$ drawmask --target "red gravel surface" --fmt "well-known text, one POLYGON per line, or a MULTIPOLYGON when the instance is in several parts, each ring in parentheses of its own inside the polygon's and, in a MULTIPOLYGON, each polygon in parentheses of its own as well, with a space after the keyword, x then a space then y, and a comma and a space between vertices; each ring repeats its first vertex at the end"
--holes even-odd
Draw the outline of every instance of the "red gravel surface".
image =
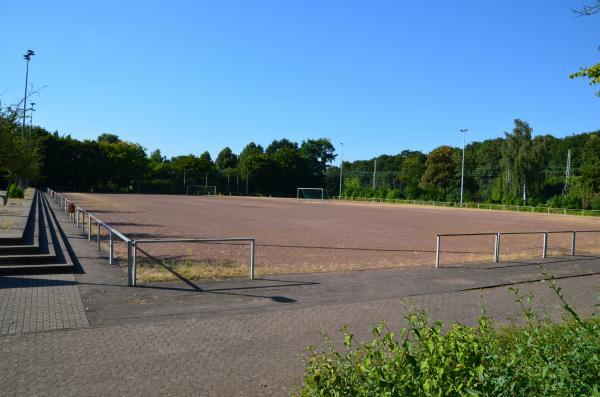
MULTIPOLYGON (((411 266, 433 266, 435 257, 435 234, 457 233, 592 230, 600 230, 600 219, 568 216, 465 209, 340 202, 312 202, 290 199, 233 197, 93 194, 69 193, 68 197, 132 239, 153 238, 199 238, 256 237, 256 269, 258 274, 351 270, 411 266)), ((198 244, 194 245, 162 245, 147 247, 152 255, 180 257, 188 255, 205 259, 242 264, 248 261, 248 246, 198 244)), ((493 236, 481 237, 447 237, 442 239, 442 263, 458 263, 491 259, 494 247, 493 236)), ((540 257, 543 235, 503 236, 501 243, 502 258, 507 259, 540 257)), ((577 252, 590 254, 600 250, 600 233, 580 233, 577 238, 577 252)), ((548 249, 550 255, 565 255, 570 248, 570 235, 551 234, 548 249)))

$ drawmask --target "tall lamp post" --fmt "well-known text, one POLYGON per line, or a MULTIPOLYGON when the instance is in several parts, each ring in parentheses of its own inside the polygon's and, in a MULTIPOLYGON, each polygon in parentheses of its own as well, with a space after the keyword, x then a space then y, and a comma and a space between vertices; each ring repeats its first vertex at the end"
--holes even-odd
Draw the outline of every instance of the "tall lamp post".
POLYGON ((465 149, 466 133, 469 129, 461 129, 460 132, 463 133, 463 142, 462 157, 461 176, 461 180, 460 201, 460 207, 462 207, 463 203, 464 182, 464 175, 465 155, 465 149))
POLYGON ((34 51, 29 49, 23 56, 23 57, 26 61, 26 70, 25 91, 23 105, 24 107, 23 112, 22 133, 22 139, 24 139, 25 126, 26 120, 26 113, 27 99, 28 77, 28 70, 29 62, 31 59, 31 57, 35 55, 34 51))
POLYGON ((343 171, 343 157, 344 149, 343 142, 340 142, 341 148, 341 155, 340 172, 339 191, 339 195, 338 199, 342 200, 341 199, 342 191, 343 171))

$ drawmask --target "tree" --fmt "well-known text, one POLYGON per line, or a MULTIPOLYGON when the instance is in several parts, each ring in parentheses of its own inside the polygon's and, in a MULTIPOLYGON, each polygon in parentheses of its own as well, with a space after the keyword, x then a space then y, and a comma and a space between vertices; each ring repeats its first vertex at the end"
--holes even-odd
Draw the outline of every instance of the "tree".
POLYGON ((249 191, 249 180, 251 176, 253 180, 252 190, 257 192, 268 193, 273 182, 272 179, 272 163, 269 156, 265 154, 261 145, 257 145, 253 142, 251 142, 241 151, 239 159, 239 167, 241 175, 246 177, 247 191, 249 191))
POLYGON ((215 162, 216 166, 219 170, 233 169, 237 167, 238 163, 238 156, 232 152, 232 150, 228 147, 224 147, 219 153, 215 162))
POLYGON ((507 190, 512 193, 515 197, 521 195, 524 203, 527 203, 528 193, 539 187, 539 183, 543 180, 543 174, 541 168, 537 166, 542 162, 543 142, 539 140, 535 142, 532 139, 532 129, 529 124, 516 118, 514 121, 515 126, 512 133, 505 133, 505 140, 502 152, 502 159, 506 175, 507 190))
POLYGON ((399 179, 404 186, 404 191, 407 198, 416 198, 419 192, 418 189, 419 184, 424 172, 424 162, 423 155, 414 154, 406 157, 402 163, 401 169, 399 173, 399 179))
POLYGON ((448 189, 455 181, 455 177, 457 165, 454 160, 452 148, 448 146, 440 146, 432 151, 428 156, 425 165, 425 170, 422 177, 422 182, 426 185, 432 187, 442 189, 442 198, 445 199, 447 194, 448 189))
MULTIPOLYGON (((600 63, 587 68, 582 68, 577 72, 570 75, 570 79, 571 78, 585 77, 589 79, 589 85, 600 84, 600 63)), ((596 96, 600 96, 600 91, 596 91, 596 96)))
POLYGON ((329 163, 330 163, 338 156, 334 154, 335 149, 330 140, 325 138, 320 138, 315 140, 309 139, 303 141, 300 147, 300 153, 306 162, 313 175, 322 177, 329 163))
MULTIPOLYGON (((570 79, 582 77, 588 78, 590 85, 600 84, 600 63, 587 68, 583 67, 577 72, 570 75, 570 79)), ((597 4, 591 5, 584 5, 581 9, 577 10, 571 9, 577 16, 588 16, 600 12, 600 1, 598 1, 597 4)), ((600 91, 597 91, 595 95, 600 96, 600 91)))
POLYGON ((589 200, 593 195, 597 195, 600 190, 600 136, 594 133, 586 144, 583 151, 583 163, 581 179, 584 187, 586 192, 584 207, 588 204, 589 200))
POLYGON ((285 138, 284 138, 280 140, 273 140, 266 149, 265 153, 272 157, 277 151, 285 148, 288 149, 297 151, 298 149, 298 144, 289 140, 285 138))
POLYGON ((120 138, 117 135, 108 133, 104 133, 100 135, 99 135, 96 142, 101 143, 114 144, 120 142, 120 138))
POLYGON ((144 175, 148 168, 148 160, 145 150, 141 145, 124 141, 116 141, 112 140, 100 140, 99 144, 106 157, 109 162, 112 171, 108 181, 109 190, 118 190, 131 192, 139 190, 144 175))
POLYGON ((166 162, 166 157, 162 156, 160 149, 155 149, 150 155, 149 159, 153 162, 159 163, 163 163, 166 162))
POLYGON ((14 106, 2 107, 0 103, 0 175, 6 175, 8 182, 15 181, 21 182, 34 180, 38 178, 40 172, 41 162, 41 157, 39 147, 39 139, 29 134, 22 136, 18 121, 23 113, 14 106))

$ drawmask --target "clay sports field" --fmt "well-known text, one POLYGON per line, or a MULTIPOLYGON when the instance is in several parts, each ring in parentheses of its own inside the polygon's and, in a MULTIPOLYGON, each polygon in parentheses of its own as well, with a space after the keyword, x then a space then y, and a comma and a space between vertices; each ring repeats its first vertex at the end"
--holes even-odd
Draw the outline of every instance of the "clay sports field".
MULTIPOLYGON (((325 271, 337 271, 435 265, 435 234, 456 233, 591 230, 600 230, 600 219, 595 218, 482 210, 326 201, 306 201, 290 199, 206 196, 132 195, 68 193, 67 197, 132 239, 252 237, 256 239, 256 271, 257 275, 325 271)), ((248 245, 216 244, 196 244, 164 244, 140 246, 143 252, 139 259, 144 263, 143 256, 150 258, 146 263, 151 264, 158 259, 167 265, 183 262, 204 264, 209 270, 205 276, 227 276, 248 274, 248 245)), ((495 242, 492 236, 443 238, 441 261, 444 265, 492 260, 495 242)), ((542 235, 502 236, 501 260, 533 260, 541 257, 542 235)), ((600 254, 600 233, 582 233, 577 235, 577 255, 600 254)), ((568 255, 571 235, 549 235, 548 256, 568 255)))

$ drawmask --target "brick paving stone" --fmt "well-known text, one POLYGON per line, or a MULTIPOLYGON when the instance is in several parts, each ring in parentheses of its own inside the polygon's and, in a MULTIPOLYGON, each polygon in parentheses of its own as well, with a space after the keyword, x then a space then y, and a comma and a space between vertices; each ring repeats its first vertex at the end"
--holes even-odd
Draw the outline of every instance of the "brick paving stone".
POLYGON ((73 274, 41 274, 35 275, 27 274, 25 275, 6 275, 0 276, 0 335, 54 330, 59 329, 88 327, 89 324, 73 274), (52 321, 58 317, 62 321, 52 321))

